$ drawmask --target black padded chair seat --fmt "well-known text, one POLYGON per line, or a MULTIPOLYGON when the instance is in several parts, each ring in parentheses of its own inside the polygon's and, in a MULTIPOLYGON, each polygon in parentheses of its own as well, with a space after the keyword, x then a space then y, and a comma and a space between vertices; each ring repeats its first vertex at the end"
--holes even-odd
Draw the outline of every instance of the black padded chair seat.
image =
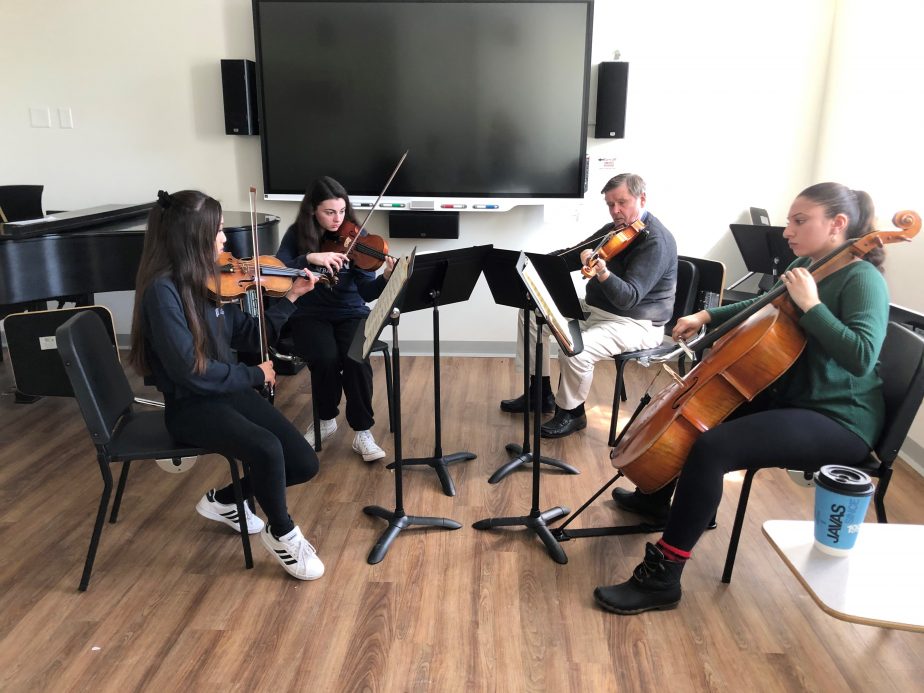
POLYGON ((208 452, 201 448, 188 446, 177 442, 167 430, 162 411, 133 411, 122 417, 117 427, 115 436, 108 447, 109 456, 112 461, 193 457, 208 452))

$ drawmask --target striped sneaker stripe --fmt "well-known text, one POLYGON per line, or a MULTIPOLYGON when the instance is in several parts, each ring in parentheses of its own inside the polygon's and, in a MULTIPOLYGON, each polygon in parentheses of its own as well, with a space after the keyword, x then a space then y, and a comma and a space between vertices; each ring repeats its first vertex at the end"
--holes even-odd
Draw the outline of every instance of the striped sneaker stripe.
POLYGON ((285 564, 292 565, 298 561, 287 551, 283 549, 275 549, 274 551, 285 564))

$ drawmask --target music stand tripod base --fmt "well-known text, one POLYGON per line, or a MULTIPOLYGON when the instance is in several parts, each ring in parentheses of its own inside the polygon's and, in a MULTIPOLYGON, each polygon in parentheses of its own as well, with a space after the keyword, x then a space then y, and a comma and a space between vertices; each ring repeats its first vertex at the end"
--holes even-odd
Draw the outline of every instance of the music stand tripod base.
MULTIPOLYGON (((532 463, 532 454, 527 448, 524 452, 524 446, 514 443, 509 443, 504 447, 509 455, 517 455, 512 459, 500 467, 489 477, 488 482, 492 484, 496 484, 505 478, 509 474, 515 470, 532 463)), ((552 458, 540 455, 539 462, 559 469, 566 473, 575 475, 580 474, 580 470, 556 458, 552 458)))
MULTIPOLYGON (((473 453, 465 451, 444 455, 438 450, 433 457, 421 458, 410 458, 402 461, 402 466, 429 466, 435 471, 444 494, 448 496, 455 496, 456 492, 455 486, 446 466, 457 461, 466 461, 476 459, 477 456, 473 453)), ((386 469, 395 469, 395 462, 387 464, 386 469)))
POLYGON ((365 506, 362 511, 368 515, 387 520, 389 525, 370 551, 367 561, 371 566, 383 560, 391 544, 401 531, 413 525, 438 527, 444 529, 461 529, 461 523, 448 518, 411 516, 395 511, 390 511, 380 506, 365 506))
POLYGON ((492 518, 483 519, 473 523, 473 529, 484 530, 508 526, 523 526, 535 532, 545 546, 551 558, 559 564, 567 564, 568 560, 564 551, 549 528, 547 524, 567 515, 570 511, 567 507, 557 506, 545 511, 531 514, 527 516, 492 518))

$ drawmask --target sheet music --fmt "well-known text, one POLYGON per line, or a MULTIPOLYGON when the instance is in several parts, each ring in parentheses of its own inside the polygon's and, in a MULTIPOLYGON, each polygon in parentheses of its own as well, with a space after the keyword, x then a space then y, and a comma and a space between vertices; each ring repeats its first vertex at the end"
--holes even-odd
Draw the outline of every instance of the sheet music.
POLYGON ((553 335, 565 351, 570 354, 577 350, 569 329, 569 320, 561 313, 548 293, 545 286, 531 261, 526 257, 520 273, 529 291, 542 313, 553 335))
POLYGON ((400 257, 382 293, 377 300, 365 322, 363 350, 363 355, 368 355, 372 346, 397 299, 399 294, 406 284, 408 279, 416 248, 409 257, 400 257))

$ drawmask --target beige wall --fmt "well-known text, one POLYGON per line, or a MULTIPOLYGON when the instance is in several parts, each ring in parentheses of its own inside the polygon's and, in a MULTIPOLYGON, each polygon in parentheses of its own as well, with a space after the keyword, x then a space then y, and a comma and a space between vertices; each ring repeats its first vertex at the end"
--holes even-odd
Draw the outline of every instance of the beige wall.
MULTIPOLYGON (((794 193, 818 179, 833 179, 871 191, 884 214, 896 207, 922 207, 913 161, 921 161, 920 96, 922 77, 920 50, 901 37, 920 35, 920 11, 899 0, 871 3, 860 0, 780 0, 769 4, 724 0, 645 2, 596 1, 593 62, 611 59, 616 49, 631 63, 626 140, 590 140, 591 189, 584 202, 518 208, 505 214, 463 216, 459 242, 418 242, 418 252, 483 243, 540 251, 565 245, 608 220, 597 192, 608 177, 619 170, 636 170, 649 181, 649 206, 675 233, 681 253, 725 260, 730 281, 744 271, 728 230, 728 223, 743 220, 749 206, 767 207, 773 222, 782 224, 794 193)), ((219 59, 254 57, 251 5, 248 0, 0 0, 0 65, 0 183, 44 183, 46 209, 70 209, 114 202, 151 201, 157 189, 200 188, 220 199, 227 209, 247 209, 247 187, 262 181, 258 138, 224 136, 219 59), (37 129, 29 126, 29 107, 51 107, 53 128, 37 129), (76 128, 58 128, 56 108, 71 107, 76 128)), ((482 281, 470 302, 442 310, 442 340, 478 351, 478 343, 509 345, 516 341, 512 309, 494 306, 482 281)), ((916 245, 894 251, 888 278, 897 301, 924 310, 912 268, 920 267, 924 237, 916 245)), ((418 312, 402 320, 402 340, 423 342, 431 337, 431 317, 418 312)), ((118 331, 128 332, 131 294, 101 295, 116 311, 118 331)), ((261 208, 282 215, 284 228, 295 216, 295 203, 272 203, 261 208)), ((371 230, 384 232, 385 218, 376 216, 371 230)), ((410 243, 395 241, 397 252, 408 251, 410 243)))
MULTIPOLYGON (((924 160, 924 117, 924 53, 919 40, 924 26, 924 5, 897 0, 880 0, 874 3, 858 0, 841 0, 838 6, 836 40, 834 44, 817 171, 818 179, 835 178, 868 191, 876 202, 881 229, 891 228, 891 218, 898 210, 911 209, 924 213, 921 164, 924 160)), ((886 274, 893 302, 924 313, 924 292, 920 281, 924 258, 924 234, 920 234, 912 243, 888 246, 886 274)), ((924 414, 919 412, 910 436, 917 446, 906 446, 905 454, 915 454, 917 463, 924 469, 924 414)))

